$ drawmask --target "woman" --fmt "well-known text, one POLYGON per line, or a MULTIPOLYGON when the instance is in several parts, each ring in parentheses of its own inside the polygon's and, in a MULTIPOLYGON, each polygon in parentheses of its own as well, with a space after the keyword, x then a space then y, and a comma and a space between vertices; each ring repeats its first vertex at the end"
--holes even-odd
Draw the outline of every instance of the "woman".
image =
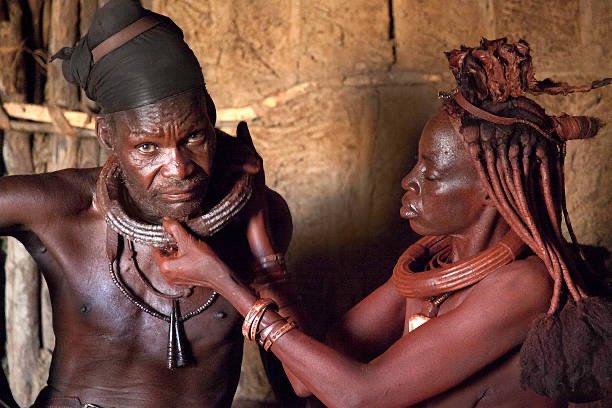
MULTIPOLYGON (((596 399, 610 383, 610 306, 603 300, 590 298, 574 280, 582 265, 577 253, 567 245, 560 232, 564 206, 562 162, 566 140, 594 136, 599 122, 588 117, 548 116, 540 106, 523 96, 525 92, 554 94, 589 90, 609 83, 608 79, 583 88, 534 79, 527 43, 510 44, 504 39, 482 42, 479 48, 464 48, 446 54, 459 86, 457 92, 444 98, 443 107, 425 126, 419 142, 419 160, 402 182, 405 192, 400 213, 417 233, 427 236, 401 255, 391 279, 350 310, 325 345, 302 333, 291 320, 277 314, 271 301, 258 299, 206 245, 189 235, 176 221, 166 219, 163 224, 179 245, 175 252, 157 252, 156 261, 170 283, 210 286, 230 301, 245 318, 243 334, 273 352, 283 363, 300 395, 312 393, 330 407, 402 407, 421 403, 425 406, 560 406, 561 400, 545 397, 521 386, 521 380, 539 392, 561 398, 596 399), (591 342, 581 355, 580 341, 591 342)), ((264 268, 280 267, 273 256, 259 260, 264 268)))

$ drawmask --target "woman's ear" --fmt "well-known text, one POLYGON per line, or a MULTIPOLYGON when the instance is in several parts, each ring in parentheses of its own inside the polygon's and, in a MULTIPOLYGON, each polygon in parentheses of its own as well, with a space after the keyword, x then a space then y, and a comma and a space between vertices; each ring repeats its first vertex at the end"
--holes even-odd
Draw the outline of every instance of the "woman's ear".
POLYGON ((100 116, 96 118, 96 135, 100 143, 107 148, 112 150, 114 147, 111 126, 110 119, 105 116, 100 116))
POLYGON ((490 194, 486 193, 484 198, 484 202, 485 206, 492 207, 496 207, 494 200, 491 198, 490 194))

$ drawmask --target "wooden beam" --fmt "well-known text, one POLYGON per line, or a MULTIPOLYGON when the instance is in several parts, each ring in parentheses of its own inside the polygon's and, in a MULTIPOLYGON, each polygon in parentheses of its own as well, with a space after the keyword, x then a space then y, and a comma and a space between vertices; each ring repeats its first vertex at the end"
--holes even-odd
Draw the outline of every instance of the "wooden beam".
MULTIPOLYGON (((51 133, 62 134, 68 137, 57 122, 53 118, 52 113, 48 106, 42 105, 14 102, 6 102, 0 105, 0 118, 5 112, 7 120, 0 120, 0 128, 27 133, 51 133)), ((95 137, 95 116, 80 111, 56 109, 63 115, 67 123, 74 128, 74 136, 82 138, 90 138, 95 137)), ((253 107, 250 107, 217 109, 217 128, 233 128, 241 121, 249 121, 257 119, 258 115, 253 107)))
MULTIPOLYGON (((14 132, 19 132, 25 136, 29 136, 29 134, 34 133, 55 133, 59 130, 52 124, 46 123, 29 122, 21 121, 10 121, 10 130, 14 132)), ((75 130, 75 136, 85 138, 96 138, 95 130, 85 129, 80 128, 75 130)))
MULTIPOLYGON (((41 105, 11 102, 5 102, 2 106, 10 118, 38 122, 53 123, 49 110, 47 106, 41 105)), ((220 122, 229 123, 253 120, 258 116, 253 107, 248 106, 239 108, 223 108, 217 110, 217 118, 220 122)), ((71 126, 84 129, 95 130, 95 116, 79 111, 63 110, 62 113, 71 126)))
MULTIPOLYGON (((18 119, 28 121, 48 123, 53 123, 48 107, 44 105, 40 105, 14 102, 6 102, 1 105, 11 119, 18 119)), ((63 110, 62 113, 70 125, 77 128, 95 130, 95 116, 83 112, 67 110, 63 110)))

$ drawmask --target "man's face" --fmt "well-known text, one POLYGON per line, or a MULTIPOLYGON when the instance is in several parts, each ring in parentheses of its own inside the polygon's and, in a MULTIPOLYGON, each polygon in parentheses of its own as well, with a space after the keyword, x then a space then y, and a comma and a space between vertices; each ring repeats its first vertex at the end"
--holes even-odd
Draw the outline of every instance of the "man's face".
POLYGON ((406 192, 403 197, 400 215, 409 221, 413 230, 421 235, 433 235, 464 234, 474 225, 481 215, 484 207, 486 194, 472 161, 459 135, 453 129, 445 112, 441 111, 426 124, 420 139, 418 161, 410 172, 402 179, 402 187, 406 192))
POLYGON ((202 91, 189 91, 147 106, 112 114, 113 130, 113 146, 122 170, 128 195, 124 200, 129 210, 136 216, 149 221, 158 222, 165 216, 181 220, 196 216, 201 213, 211 174, 215 143, 215 132, 207 116, 204 96, 202 91))

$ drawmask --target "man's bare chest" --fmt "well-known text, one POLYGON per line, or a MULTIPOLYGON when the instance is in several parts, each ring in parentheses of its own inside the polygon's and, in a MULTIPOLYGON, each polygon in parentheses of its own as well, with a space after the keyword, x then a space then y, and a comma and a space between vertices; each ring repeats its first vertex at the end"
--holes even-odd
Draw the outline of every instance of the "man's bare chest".
MULTIPOLYGON (((235 343, 241 318, 231 305, 208 288, 195 288, 173 287, 165 283, 155 264, 150 258, 150 250, 140 245, 131 254, 124 239, 119 248, 109 248, 107 244, 108 231, 103 220, 90 217, 83 217, 65 221, 61 228, 50 229, 36 237, 37 241, 29 244, 31 252, 41 267, 49 285, 53 312, 54 328, 58 345, 65 345, 78 354, 79 347, 88 355, 112 352, 118 358, 156 358, 163 366, 173 327, 182 331, 181 336, 192 355, 209 353, 214 348, 226 343, 235 343)), ((236 254, 239 259, 243 254, 236 254)))

